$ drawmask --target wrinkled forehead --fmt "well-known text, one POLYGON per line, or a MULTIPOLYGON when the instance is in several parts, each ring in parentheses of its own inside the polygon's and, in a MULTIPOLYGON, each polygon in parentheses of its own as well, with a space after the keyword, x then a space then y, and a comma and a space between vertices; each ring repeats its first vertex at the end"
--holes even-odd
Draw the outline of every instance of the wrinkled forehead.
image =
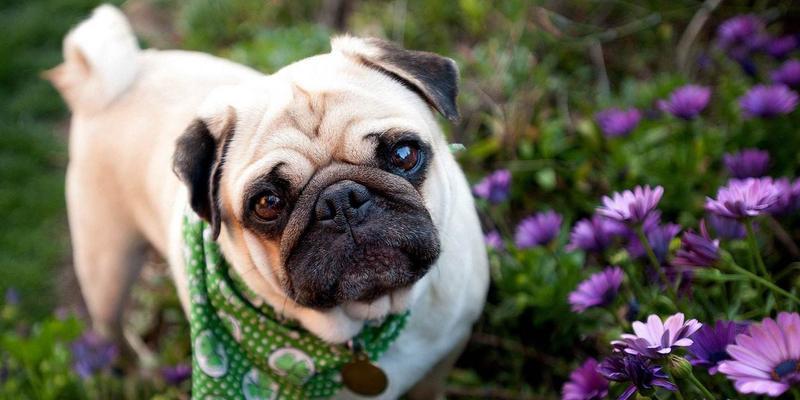
POLYGON ((235 89, 238 93, 231 95, 237 99, 232 107, 236 115, 235 131, 226 150, 225 173, 222 184, 235 191, 260 176, 264 176, 279 165, 283 176, 295 187, 300 187, 318 169, 334 161, 356 164, 367 164, 373 159, 377 136, 414 132, 421 140, 433 144, 438 127, 428 105, 413 92, 391 78, 339 56, 328 54, 307 59, 287 67, 257 84, 243 85, 235 89))

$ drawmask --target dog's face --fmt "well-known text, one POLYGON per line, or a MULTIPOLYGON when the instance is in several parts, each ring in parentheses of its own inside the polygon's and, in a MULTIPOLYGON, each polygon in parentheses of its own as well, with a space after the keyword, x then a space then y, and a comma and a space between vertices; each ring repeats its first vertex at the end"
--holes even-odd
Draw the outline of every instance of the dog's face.
POLYGON ((455 105, 457 70, 453 61, 430 53, 406 51, 381 41, 345 38, 334 41, 332 53, 303 60, 259 81, 217 90, 211 95, 195 120, 178 141, 175 156, 175 171, 188 186, 192 208, 211 224, 216 236, 222 232, 236 254, 226 254, 234 264, 252 265, 260 276, 300 306, 323 310, 349 303, 370 303, 389 294, 402 293, 425 275, 440 254, 439 233, 430 209, 436 158, 448 150, 430 109, 434 109, 451 119, 458 117, 455 105))

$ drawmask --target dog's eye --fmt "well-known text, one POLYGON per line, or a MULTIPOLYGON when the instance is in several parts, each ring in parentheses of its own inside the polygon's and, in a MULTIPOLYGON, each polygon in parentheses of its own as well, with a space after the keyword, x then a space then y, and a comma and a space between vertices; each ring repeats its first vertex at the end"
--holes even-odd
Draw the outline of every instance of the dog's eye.
POLYGON ((413 143, 406 142, 393 146, 391 153, 391 163, 396 167, 405 172, 411 171, 419 164, 420 154, 419 147, 413 143))
POLYGON ((254 211, 258 217, 264 220, 269 221, 275 220, 283 209, 285 205, 283 199, 274 193, 268 192, 260 196, 255 203, 254 207, 254 211))

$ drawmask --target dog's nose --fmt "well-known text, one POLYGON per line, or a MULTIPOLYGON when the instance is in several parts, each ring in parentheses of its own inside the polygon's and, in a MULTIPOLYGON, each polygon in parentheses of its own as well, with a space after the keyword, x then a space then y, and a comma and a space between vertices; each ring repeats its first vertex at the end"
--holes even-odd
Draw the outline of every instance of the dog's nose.
POLYGON ((366 187, 353 181, 347 180, 343 180, 329 186, 320 194, 317 200, 315 213, 317 221, 321 223, 327 223, 331 222, 335 225, 343 228, 347 225, 353 226, 359 224, 364 218, 368 209, 372 203, 372 195, 366 187))

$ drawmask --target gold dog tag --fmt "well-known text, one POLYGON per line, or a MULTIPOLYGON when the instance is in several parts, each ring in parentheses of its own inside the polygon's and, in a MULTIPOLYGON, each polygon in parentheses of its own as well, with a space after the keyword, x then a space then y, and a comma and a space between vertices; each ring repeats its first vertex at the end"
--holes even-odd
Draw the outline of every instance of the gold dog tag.
POLYGON ((388 387, 388 378, 382 369, 371 362, 366 354, 362 352, 356 352, 352 361, 344 365, 341 371, 342 383, 350 390, 356 394, 364 396, 376 396, 382 393, 388 387))

